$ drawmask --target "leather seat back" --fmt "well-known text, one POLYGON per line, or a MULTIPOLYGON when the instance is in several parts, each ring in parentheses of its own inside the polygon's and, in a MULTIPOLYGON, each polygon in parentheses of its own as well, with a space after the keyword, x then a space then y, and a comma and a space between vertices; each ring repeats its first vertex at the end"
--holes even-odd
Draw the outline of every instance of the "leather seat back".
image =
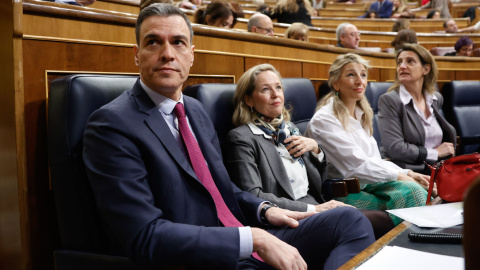
POLYGON ((387 92, 388 88, 394 83, 391 82, 369 82, 365 91, 365 95, 371 106, 374 114, 373 123, 373 135, 377 143, 379 148, 381 144, 381 139, 378 127, 378 101, 381 95, 387 92))
POLYGON ((291 121, 296 124, 301 134, 305 132, 307 126, 311 118, 313 117, 317 103, 317 100, 314 87, 312 83, 309 79, 303 78, 283 78, 282 82, 284 89, 284 101, 286 108, 291 110, 290 112, 292 117, 291 121))
POLYGON ((444 97, 444 103, 443 108, 446 119, 454 126, 460 138, 460 149, 457 149, 457 154, 464 154, 476 152, 480 150, 480 81, 452 81, 445 84, 442 89, 442 93, 444 97))
POLYGON ((71 75, 54 80, 51 85, 48 100, 48 151, 50 171, 56 208, 62 248, 83 251, 107 253, 109 249, 108 239, 101 223, 87 176, 82 157, 83 135, 86 123, 91 113, 118 96, 125 90, 131 89, 137 78, 136 76, 71 75))

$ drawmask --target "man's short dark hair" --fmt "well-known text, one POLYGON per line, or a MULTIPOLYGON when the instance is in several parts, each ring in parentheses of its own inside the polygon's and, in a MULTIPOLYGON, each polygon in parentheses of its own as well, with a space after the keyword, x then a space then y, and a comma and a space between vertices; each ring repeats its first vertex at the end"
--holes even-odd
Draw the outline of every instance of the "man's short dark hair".
POLYGON ((135 31, 137 45, 140 45, 140 29, 143 21, 152 16, 159 16, 163 17, 176 16, 174 15, 180 16, 184 19, 189 29, 190 35, 190 42, 193 43, 193 31, 191 23, 185 13, 178 8, 174 6, 169 4, 159 3, 155 3, 141 10, 140 14, 138 16, 136 24, 135 31))

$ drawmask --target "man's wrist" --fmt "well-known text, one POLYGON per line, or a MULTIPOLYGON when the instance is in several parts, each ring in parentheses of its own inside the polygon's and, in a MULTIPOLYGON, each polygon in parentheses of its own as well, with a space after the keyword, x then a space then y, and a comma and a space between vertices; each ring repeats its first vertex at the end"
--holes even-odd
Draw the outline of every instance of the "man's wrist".
POLYGON ((275 204, 273 204, 269 202, 265 202, 265 205, 262 206, 260 213, 260 219, 264 226, 268 227, 271 226, 271 225, 267 218, 266 217, 266 213, 270 208, 275 207, 279 207, 275 204))

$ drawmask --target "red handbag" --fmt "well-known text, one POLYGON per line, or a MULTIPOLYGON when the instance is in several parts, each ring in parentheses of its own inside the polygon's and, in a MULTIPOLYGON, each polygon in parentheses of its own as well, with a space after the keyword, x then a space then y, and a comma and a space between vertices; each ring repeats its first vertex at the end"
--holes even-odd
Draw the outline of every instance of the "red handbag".
POLYGON ((427 200, 429 204, 434 184, 436 181, 438 194, 443 200, 450 202, 456 202, 463 201, 466 191, 469 186, 480 174, 480 153, 473 153, 454 157, 437 163, 432 166, 429 165, 431 172, 430 182, 427 200))

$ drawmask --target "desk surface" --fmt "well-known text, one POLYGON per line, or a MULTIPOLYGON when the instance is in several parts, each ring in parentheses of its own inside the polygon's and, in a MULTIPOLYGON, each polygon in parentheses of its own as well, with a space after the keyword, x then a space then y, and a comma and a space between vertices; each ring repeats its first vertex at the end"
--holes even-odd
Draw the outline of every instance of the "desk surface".
POLYGON ((441 244, 423 243, 413 242, 408 239, 408 234, 411 232, 424 232, 433 233, 437 232, 450 233, 462 233, 463 225, 442 229, 431 229, 421 228, 406 221, 405 221, 379 239, 366 249, 340 267, 339 270, 343 270, 352 269, 358 266, 381 250, 384 246, 396 246, 427 252, 444 255, 459 257, 464 257, 462 245, 446 244, 441 244))

